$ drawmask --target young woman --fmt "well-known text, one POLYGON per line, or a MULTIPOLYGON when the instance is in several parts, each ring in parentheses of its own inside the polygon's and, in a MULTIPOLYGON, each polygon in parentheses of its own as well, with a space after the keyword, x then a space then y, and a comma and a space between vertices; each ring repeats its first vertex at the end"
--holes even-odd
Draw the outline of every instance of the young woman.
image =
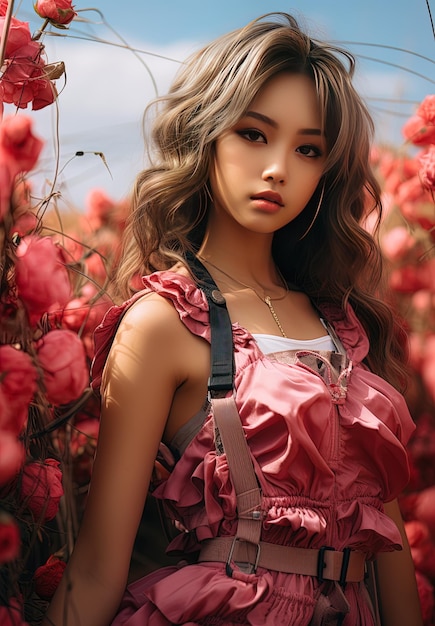
POLYGON ((133 275, 142 274, 144 289, 108 313, 97 333, 93 384, 102 396, 101 429, 86 513, 73 556, 44 623, 60 626, 147 625, 319 624, 372 625, 375 619, 364 581, 365 562, 376 559, 383 626, 422 625, 412 563, 396 499, 409 479, 405 446, 414 426, 398 388, 403 381, 403 354, 398 329, 387 306, 378 299, 382 269, 379 250, 362 225, 369 212, 380 210, 379 190, 368 165, 372 126, 367 110, 351 85, 354 62, 348 53, 309 39, 290 15, 274 13, 209 44, 185 65, 161 105, 154 126, 154 165, 139 176, 118 286, 127 297, 133 275), (242 516, 233 478, 238 477, 219 441, 206 392, 210 369, 210 322, 208 301, 188 266, 192 253, 210 273, 225 301, 231 319, 235 361, 234 398, 260 495, 260 504, 251 517, 260 521, 258 542, 239 540, 242 516), (172 472, 154 491, 184 530, 171 546, 182 554, 179 566, 161 569, 133 584, 123 597, 132 549, 161 440, 178 459, 172 472))

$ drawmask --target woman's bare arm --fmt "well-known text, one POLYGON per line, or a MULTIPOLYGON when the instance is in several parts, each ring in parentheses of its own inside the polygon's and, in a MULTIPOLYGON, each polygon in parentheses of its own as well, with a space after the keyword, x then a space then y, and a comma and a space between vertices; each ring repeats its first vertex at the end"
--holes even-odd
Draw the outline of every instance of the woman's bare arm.
POLYGON ((100 434, 86 509, 78 540, 62 581, 47 613, 43 626, 108 626, 119 605, 126 584, 132 548, 141 517, 156 454, 176 390, 182 384, 187 373, 186 365, 186 334, 192 337, 179 319, 172 305, 158 296, 140 300, 125 314, 115 338, 105 369, 100 434))
POLYGON ((403 550, 394 552, 382 553, 378 556, 377 565, 378 591, 379 590, 382 626, 422 626, 423 622, 417 588, 414 567, 398 503, 395 500, 385 505, 385 512, 391 517, 398 527, 401 533, 403 544, 403 550))

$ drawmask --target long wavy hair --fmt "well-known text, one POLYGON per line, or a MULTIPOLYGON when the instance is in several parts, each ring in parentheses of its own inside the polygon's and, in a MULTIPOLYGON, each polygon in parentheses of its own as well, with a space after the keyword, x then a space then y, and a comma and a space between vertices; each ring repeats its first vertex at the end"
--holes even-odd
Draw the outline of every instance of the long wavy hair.
POLYGON ((259 91, 270 78, 281 72, 304 74, 311 78, 316 88, 328 150, 326 167, 318 188, 302 213, 274 235, 273 255, 277 265, 286 279, 296 284, 318 305, 327 302, 345 309, 347 302, 352 304, 370 339, 368 366, 396 386, 401 386, 405 379, 405 335, 389 308, 381 299, 383 268, 382 258, 375 238, 364 229, 364 221, 371 212, 376 212, 378 227, 381 215, 380 189, 368 163, 373 131, 373 123, 365 105, 351 84, 356 62, 348 51, 312 39, 302 32, 296 20, 286 13, 271 13, 253 21, 243 28, 222 36, 195 54, 183 65, 168 94, 156 100, 157 114, 151 132, 151 165, 137 177, 133 198, 133 206, 124 241, 124 252, 117 276, 118 294, 124 298, 130 296, 131 276, 168 268, 185 257, 186 252, 198 250, 206 229, 208 213, 212 200, 207 187, 216 139, 240 120, 259 91), (321 207, 311 229, 304 235, 315 214, 321 198, 321 207))

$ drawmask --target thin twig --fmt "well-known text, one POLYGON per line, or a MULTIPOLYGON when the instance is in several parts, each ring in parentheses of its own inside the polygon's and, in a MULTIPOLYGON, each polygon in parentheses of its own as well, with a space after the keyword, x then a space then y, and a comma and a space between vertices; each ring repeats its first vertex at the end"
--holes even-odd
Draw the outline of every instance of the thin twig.
POLYGON ((435 28, 433 19, 430 6, 429 4, 429 0, 426 0, 426 4, 429 15, 429 17, 431 25, 433 35, 435 40, 435 28))

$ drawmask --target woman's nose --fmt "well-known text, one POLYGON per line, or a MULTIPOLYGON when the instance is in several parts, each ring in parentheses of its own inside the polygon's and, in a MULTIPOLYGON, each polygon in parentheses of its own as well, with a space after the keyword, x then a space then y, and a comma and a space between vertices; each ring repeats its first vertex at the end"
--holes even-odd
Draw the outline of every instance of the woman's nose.
POLYGON ((262 177, 264 181, 271 181, 277 184, 285 184, 287 177, 285 162, 284 156, 280 158, 275 158, 264 168, 262 177))

